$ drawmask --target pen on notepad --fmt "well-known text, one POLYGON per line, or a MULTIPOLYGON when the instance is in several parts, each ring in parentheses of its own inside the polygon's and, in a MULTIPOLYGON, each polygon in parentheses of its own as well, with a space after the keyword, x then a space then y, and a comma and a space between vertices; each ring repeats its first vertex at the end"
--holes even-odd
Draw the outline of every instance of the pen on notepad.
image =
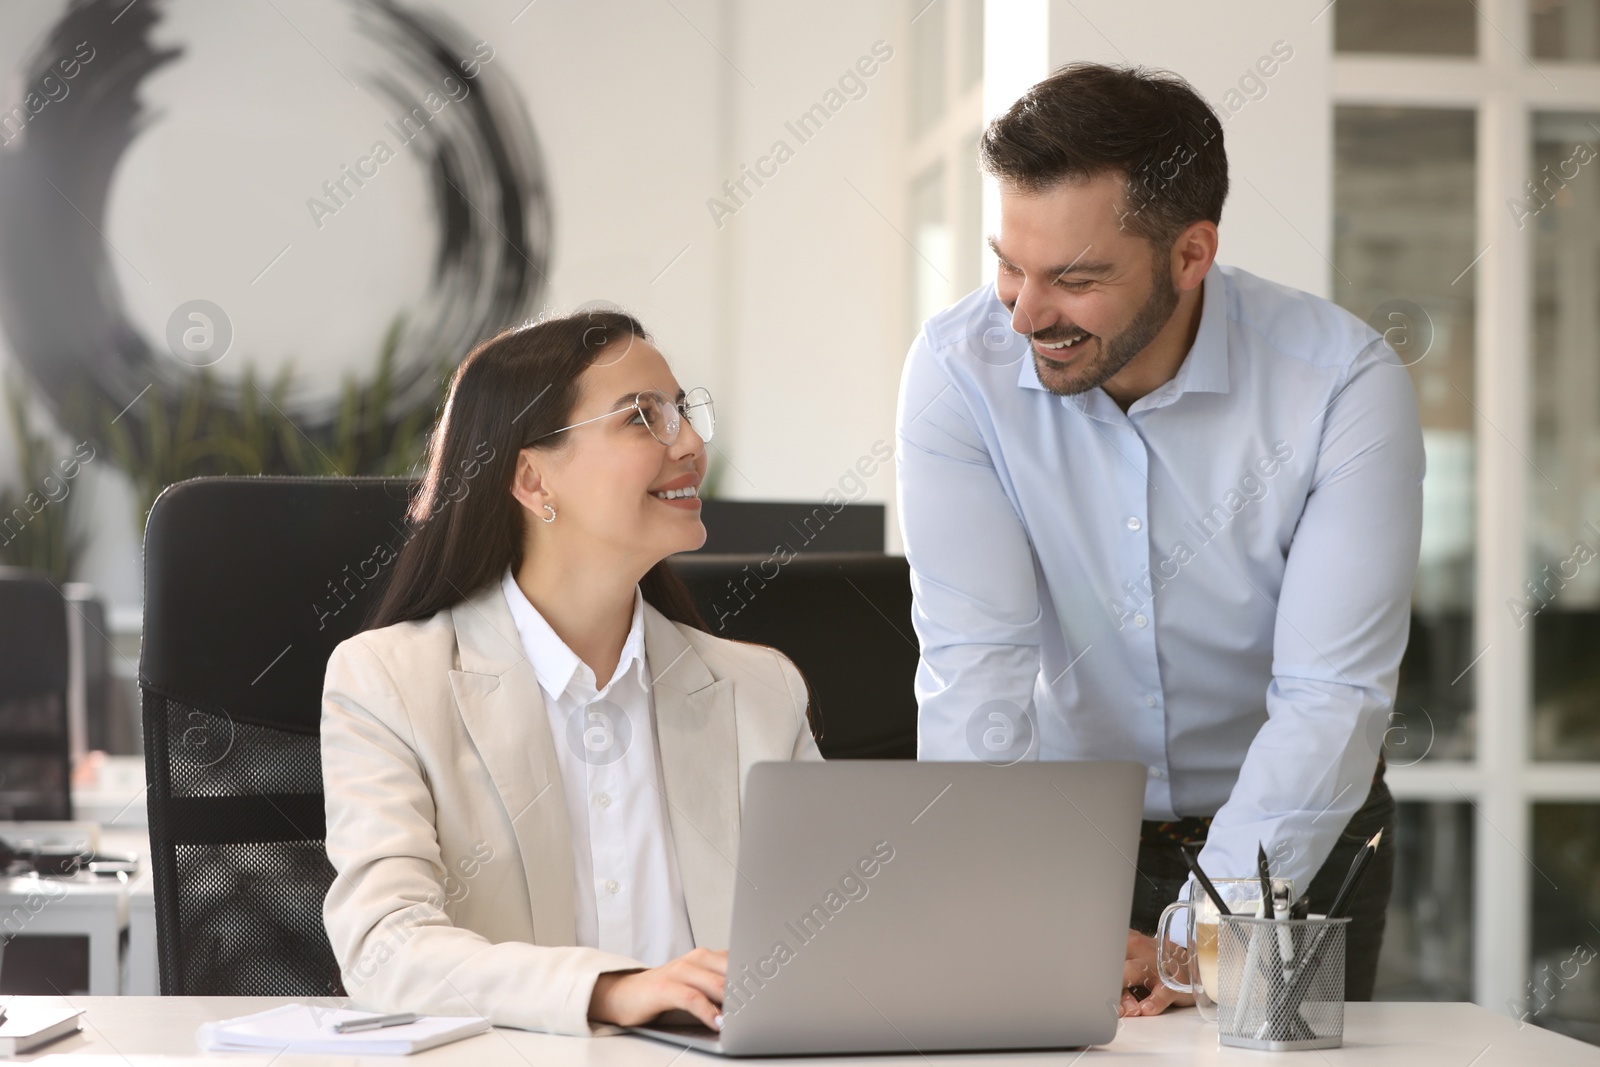
POLYGON ((334 1028, 337 1033, 347 1033, 388 1027, 406 1024, 418 1021, 422 1017, 415 1013, 398 1013, 400 1014, 380 1015, 342 1021, 336 1024, 334 1028))

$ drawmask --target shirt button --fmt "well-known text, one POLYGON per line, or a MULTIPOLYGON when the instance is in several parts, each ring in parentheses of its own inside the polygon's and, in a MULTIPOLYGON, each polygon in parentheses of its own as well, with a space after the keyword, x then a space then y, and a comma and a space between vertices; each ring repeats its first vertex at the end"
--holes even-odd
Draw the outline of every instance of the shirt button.
POLYGON ((1150 694, 1146 694, 1142 699, 1147 707, 1153 707, 1156 705, 1157 701, 1154 695, 1150 694))
POLYGON ((605 884, 605 888, 608 893, 613 894, 617 893, 621 887, 616 880, 608 880, 605 884))
POLYGON ((1147 625, 1149 620, 1144 614, 1140 613, 1135 615, 1133 620, 1136 627, 1141 628, 1145 628, 1147 625))
POLYGON ((1135 516, 1130 516, 1126 522, 1128 529, 1132 531, 1137 531, 1141 529, 1142 525, 1141 520, 1135 516))
POLYGON ((1156 779, 1164 779, 1166 776, 1164 771, 1157 767, 1150 767, 1148 772, 1150 777, 1156 779))
POLYGON ((611 799, 608 794, 601 793, 596 798, 596 802, 601 808, 608 807, 611 803, 611 799))

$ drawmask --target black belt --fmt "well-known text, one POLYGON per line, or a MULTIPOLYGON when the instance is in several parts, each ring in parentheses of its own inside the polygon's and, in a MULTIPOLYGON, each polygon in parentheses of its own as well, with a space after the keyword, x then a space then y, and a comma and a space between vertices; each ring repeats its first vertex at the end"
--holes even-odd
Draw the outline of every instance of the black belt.
MULTIPOLYGON (((1168 821, 1144 820, 1141 824, 1141 843, 1203 844, 1207 838, 1214 816, 1203 816, 1191 816, 1168 821)), ((1372 789, 1382 783, 1385 767, 1385 761, 1381 753, 1372 780, 1372 789)))

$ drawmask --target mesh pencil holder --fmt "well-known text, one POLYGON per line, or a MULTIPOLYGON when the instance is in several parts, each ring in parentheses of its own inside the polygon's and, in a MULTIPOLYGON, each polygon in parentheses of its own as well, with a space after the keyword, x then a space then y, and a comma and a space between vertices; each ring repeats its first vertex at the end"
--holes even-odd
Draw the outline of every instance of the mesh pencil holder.
POLYGON ((1275 1051, 1332 1048, 1342 1044, 1344 1005, 1346 932, 1350 919, 1271 920, 1234 915, 1218 919, 1218 1012, 1219 1042, 1223 1045, 1275 1051))

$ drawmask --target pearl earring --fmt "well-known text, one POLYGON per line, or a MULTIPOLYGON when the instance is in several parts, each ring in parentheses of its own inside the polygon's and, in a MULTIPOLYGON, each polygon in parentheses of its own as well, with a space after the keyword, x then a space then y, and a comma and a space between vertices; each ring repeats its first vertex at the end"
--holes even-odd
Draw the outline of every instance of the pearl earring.
POLYGON ((549 504, 543 505, 544 509, 550 513, 548 518, 541 516, 542 521, 548 524, 554 522, 556 518, 556 510, 549 504))

